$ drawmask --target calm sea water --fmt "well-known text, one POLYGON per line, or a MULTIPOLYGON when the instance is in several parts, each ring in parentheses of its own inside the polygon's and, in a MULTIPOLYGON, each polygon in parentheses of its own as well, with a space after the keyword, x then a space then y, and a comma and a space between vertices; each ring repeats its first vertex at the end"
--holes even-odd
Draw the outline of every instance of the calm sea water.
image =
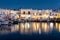
POLYGON ((50 40, 48 39, 52 40, 56 40, 60 39, 60 23, 54 22, 56 23, 50 22, 24 22, 26 23, 21 23, 13 25, 12 24, 10 25, 0 25, 0 39, 4 39, 5 40, 6 39, 7 40, 11 39, 9 40, 13 39, 15 40, 22 39, 26 39, 24 40, 29 39, 38 39, 36 40, 40 39, 45 40, 46 39, 50 40))

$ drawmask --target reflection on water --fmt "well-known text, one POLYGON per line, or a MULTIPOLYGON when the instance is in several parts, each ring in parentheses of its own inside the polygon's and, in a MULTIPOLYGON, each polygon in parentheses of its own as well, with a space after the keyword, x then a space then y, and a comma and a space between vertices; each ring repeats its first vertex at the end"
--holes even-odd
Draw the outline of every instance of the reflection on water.
POLYGON ((60 33, 60 23, 56 23, 55 26, 55 27, 60 33))
POLYGON ((58 30, 56 31, 60 32, 60 23, 55 23, 49 22, 51 23, 47 22, 27 22, 25 23, 21 23, 14 25, 9 26, 7 25, 1 25, 0 28, 0 34, 10 33, 15 32, 19 32, 25 34, 38 33, 40 34, 45 33, 50 33, 54 30, 58 30))

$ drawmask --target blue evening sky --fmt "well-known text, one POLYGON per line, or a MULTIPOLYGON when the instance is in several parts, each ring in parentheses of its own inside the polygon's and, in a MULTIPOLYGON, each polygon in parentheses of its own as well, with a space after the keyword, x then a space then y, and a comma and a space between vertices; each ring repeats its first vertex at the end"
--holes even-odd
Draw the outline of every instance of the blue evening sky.
POLYGON ((0 8, 4 8, 13 9, 25 8, 29 8, 38 9, 55 9, 60 8, 60 0, 0 0, 0 8))

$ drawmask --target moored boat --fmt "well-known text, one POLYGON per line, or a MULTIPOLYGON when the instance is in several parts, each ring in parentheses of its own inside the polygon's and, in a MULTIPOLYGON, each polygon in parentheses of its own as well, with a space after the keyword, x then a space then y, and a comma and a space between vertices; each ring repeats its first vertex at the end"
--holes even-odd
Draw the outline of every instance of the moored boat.
POLYGON ((1 25, 5 24, 3 25, 6 25, 10 23, 7 21, 1 21, 1 25))

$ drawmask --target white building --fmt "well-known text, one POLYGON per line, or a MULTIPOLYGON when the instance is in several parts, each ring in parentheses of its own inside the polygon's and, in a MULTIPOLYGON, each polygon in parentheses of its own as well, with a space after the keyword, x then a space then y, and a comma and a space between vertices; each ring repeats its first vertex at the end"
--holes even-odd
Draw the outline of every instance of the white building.
POLYGON ((31 13, 32 9, 20 9, 20 13, 21 19, 30 19, 31 17, 31 13))
POLYGON ((19 17, 18 12, 20 11, 12 10, 11 9, 10 14, 11 19, 18 19, 19 17))
POLYGON ((19 11, 7 9, 0 9, 0 18, 6 19, 6 17, 13 19, 18 19, 19 17, 18 13, 19 11))

